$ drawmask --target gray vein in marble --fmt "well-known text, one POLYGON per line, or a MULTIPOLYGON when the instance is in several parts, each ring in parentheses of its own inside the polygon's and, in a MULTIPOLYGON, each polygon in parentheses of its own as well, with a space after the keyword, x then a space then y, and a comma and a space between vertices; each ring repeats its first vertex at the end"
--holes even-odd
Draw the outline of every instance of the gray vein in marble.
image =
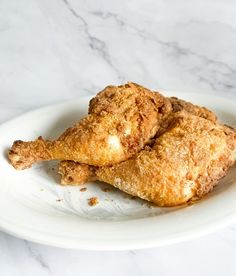
POLYGON ((156 42, 166 47, 168 47, 174 50, 179 57, 184 56, 193 56, 197 58, 203 62, 205 67, 206 66, 217 66, 217 69, 207 69, 210 70, 212 74, 216 75, 216 73, 223 76, 231 77, 232 84, 227 83, 229 82, 228 78, 226 82, 220 81, 218 80, 217 76, 213 77, 214 78, 200 77, 205 80, 204 81, 210 85, 214 90, 218 90, 217 89, 216 85, 229 89, 236 89, 236 81, 235 83, 236 75, 236 70, 224 62, 213 60, 203 55, 196 53, 189 49, 179 46, 177 42, 169 42, 163 41, 157 38, 152 38, 149 33, 148 35, 148 39, 156 42))
POLYGON ((209 21, 207 20, 200 20, 202 21, 195 19, 188 19, 186 22, 178 23, 178 25, 185 26, 189 26, 191 24, 196 24, 200 25, 198 24, 205 26, 207 24, 219 24, 223 26, 227 27, 227 29, 231 30, 235 35, 236 33, 236 28, 235 28, 231 25, 225 22, 222 22, 214 20, 209 21))
POLYGON ((30 245, 29 242, 28 242, 24 240, 25 245, 30 255, 30 257, 32 257, 42 268, 46 270, 50 273, 50 268, 41 255, 33 250, 30 245))
POLYGON ((215 82, 210 81, 206 78, 202 76, 199 76, 198 78, 199 82, 202 82, 208 84, 211 88, 213 90, 217 90, 217 88, 214 83, 215 82))
POLYGON ((94 96, 95 95, 95 91, 99 91, 100 88, 96 86, 91 84, 90 87, 83 87, 83 89, 86 93, 86 96, 90 96, 90 95, 94 96))
POLYGON ((68 0, 63 0, 63 1, 73 16, 80 20, 83 26, 85 35, 87 36, 89 42, 89 46, 92 50, 97 52, 106 62, 109 66, 111 66, 118 76, 118 78, 120 81, 124 81, 124 77, 121 73, 114 65, 111 60, 111 58, 108 52, 106 43, 103 40, 99 39, 91 34, 89 28, 89 26, 85 19, 72 7, 68 0))
POLYGON ((138 254, 133 250, 129 250, 129 252, 128 250, 129 254, 133 255, 134 256, 138 254))
POLYGON ((205 66, 215 66, 215 69, 209 69, 213 75, 218 74, 227 77, 229 77, 232 83, 229 85, 229 80, 225 81, 219 81, 217 76, 213 76, 213 80, 209 78, 203 77, 202 76, 199 78, 209 85, 212 89, 217 90, 217 84, 220 88, 222 87, 231 90, 236 90, 236 69, 233 68, 226 63, 219 61, 211 59, 203 55, 194 52, 190 49, 182 47, 175 41, 171 42, 161 40, 153 34, 149 33, 145 30, 140 29, 133 25, 129 23, 124 22, 124 20, 119 17, 119 15, 110 12, 94 11, 90 13, 101 18, 104 20, 111 18, 113 18, 115 22, 119 25, 123 27, 127 27, 136 32, 142 39, 152 41, 161 45, 167 47, 175 51, 177 57, 186 56, 192 56, 197 58, 203 62, 205 66))
POLYGON ((124 25, 126 24, 117 14, 110 12, 94 11, 90 13, 92 14, 99 17, 103 19, 107 19, 111 18, 115 20, 116 21, 118 25, 122 26, 126 26, 124 25))

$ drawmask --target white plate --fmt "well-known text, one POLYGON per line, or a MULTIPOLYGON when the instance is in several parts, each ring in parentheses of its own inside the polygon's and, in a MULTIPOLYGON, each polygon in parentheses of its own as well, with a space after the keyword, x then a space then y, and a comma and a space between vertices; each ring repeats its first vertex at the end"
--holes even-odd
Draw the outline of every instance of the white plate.
MULTIPOLYGON (((42 163, 24 171, 16 171, 9 164, 5 154, 15 139, 29 140, 41 135, 46 138, 51 138, 55 137, 87 113, 88 98, 76 100, 40 109, 26 114, 5 124, 0 127, 0 147, 1 151, 0 160, 1 167, 0 194, 0 226, 2 230, 19 237, 36 242, 61 247, 68 248, 106 250, 134 249, 160 246, 177 242, 192 238, 208 233, 232 223, 236 218, 236 168, 234 167, 213 192, 197 203, 188 207, 168 208, 148 207, 145 201, 128 199, 125 194, 113 188, 111 192, 104 192, 101 188, 109 185, 102 183, 90 183, 86 185, 87 191, 81 192, 79 187, 63 187, 57 184, 59 180, 57 175, 55 162, 42 163), (93 196, 98 196, 100 203, 94 207, 88 206, 87 199, 93 196)), ((236 106, 234 102, 211 96, 175 92, 171 93, 165 93, 165 95, 173 95, 206 106, 215 111, 221 120, 236 127, 236 106)))

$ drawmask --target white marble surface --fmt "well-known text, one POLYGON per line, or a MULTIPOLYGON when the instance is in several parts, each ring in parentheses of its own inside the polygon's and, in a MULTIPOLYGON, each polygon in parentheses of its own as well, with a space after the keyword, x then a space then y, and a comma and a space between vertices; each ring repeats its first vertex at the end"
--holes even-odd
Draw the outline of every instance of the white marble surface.
MULTIPOLYGON (((1 0, 0 5, 0 123, 20 114, 37 107, 81 96, 94 94, 107 84, 116 84, 131 80, 155 89, 183 90, 220 95, 236 100, 236 4, 235 0, 178 1, 146 0, 117 1, 67 0, 25 0, 15 1, 1 0)), ((108 252, 75 251, 54 248, 31 243, 0 232, 0 275, 60 275, 182 275, 225 275, 230 276, 236 274, 236 224, 218 232, 196 240, 161 248, 136 251, 108 252)))

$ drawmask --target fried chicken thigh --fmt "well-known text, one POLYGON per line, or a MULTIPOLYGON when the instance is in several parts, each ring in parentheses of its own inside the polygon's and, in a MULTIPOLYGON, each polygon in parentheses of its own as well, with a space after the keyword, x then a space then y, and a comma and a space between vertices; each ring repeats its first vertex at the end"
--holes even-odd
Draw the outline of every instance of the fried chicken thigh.
POLYGON ((162 122, 171 111, 171 106, 170 101, 158 93, 155 93, 143 87, 133 83, 129 83, 121 86, 108 86, 90 101, 89 111, 89 115, 67 130, 55 141, 44 140, 41 136, 36 140, 31 142, 15 141, 9 153, 9 158, 12 165, 17 169, 24 169, 29 167, 34 163, 39 161, 56 159, 61 160, 72 160, 96 166, 101 166, 114 164, 128 159, 141 150, 157 132, 162 122))
POLYGON ((194 198, 199 198, 210 191, 218 181, 221 178, 225 175, 229 168, 234 164, 236 156, 236 134, 235 130, 225 126, 188 113, 184 111, 180 111, 172 114, 168 120, 169 124, 164 133, 155 139, 155 144, 151 147, 147 146, 142 150, 130 159, 115 165, 111 166, 92 168, 88 166, 80 170, 80 164, 66 161, 61 163, 59 172, 62 176, 62 184, 75 183, 81 180, 79 176, 78 171, 83 174, 86 170, 90 171, 92 179, 96 178, 101 181, 107 182, 125 192, 152 202, 159 206, 175 206, 186 202, 194 198))

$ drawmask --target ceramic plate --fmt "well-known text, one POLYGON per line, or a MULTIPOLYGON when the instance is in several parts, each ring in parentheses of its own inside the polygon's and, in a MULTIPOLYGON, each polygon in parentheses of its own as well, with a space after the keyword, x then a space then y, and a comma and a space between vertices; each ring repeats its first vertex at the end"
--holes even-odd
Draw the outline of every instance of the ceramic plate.
MULTIPOLYGON (((83 98, 33 111, 4 124, 0 128, 0 148, 1 152, 0 159, 1 169, 0 192, 0 226, 2 230, 16 236, 32 241, 44 244, 67 248, 106 250, 134 249, 161 246, 193 238, 214 231, 231 223, 236 220, 236 168, 231 169, 229 173, 209 195, 194 205, 171 208, 160 208, 151 206, 145 201, 133 199, 120 191, 111 187, 109 192, 103 191, 108 185, 104 183, 89 183, 82 186, 87 188, 86 192, 81 192, 79 187, 65 187, 58 185, 57 162, 47 162, 39 164, 30 169, 22 171, 16 171, 9 164, 5 154, 15 139, 30 140, 41 135, 45 138, 55 138, 69 126, 87 114, 88 98, 83 98), (88 199, 94 196, 99 197, 99 204, 93 207, 88 205, 88 199)), ((235 102, 225 100, 221 98, 199 94, 171 93, 166 92, 165 95, 173 95, 210 108, 215 111, 220 119, 230 125, 236 126, 236 106, 235 102)))

